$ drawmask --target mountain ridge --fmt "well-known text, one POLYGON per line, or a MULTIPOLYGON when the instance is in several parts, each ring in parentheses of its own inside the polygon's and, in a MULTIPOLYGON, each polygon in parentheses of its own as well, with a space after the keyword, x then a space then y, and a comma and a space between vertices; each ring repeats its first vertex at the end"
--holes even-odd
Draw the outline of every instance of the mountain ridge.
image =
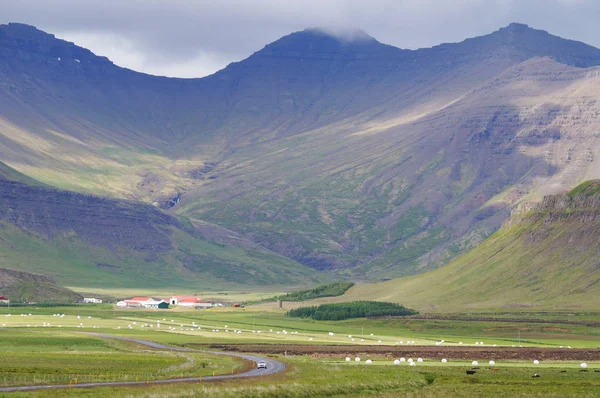
POLYGON ((64 69, 52 47, 45 47, 49 63, 24 62, 15 74, 16 60, 0 56, 0 153, 6 164, 45 184, 72 191, 155 204, 202 225, 217 225, 204 231, 233 230, 231 239, 253 243, 309 266, 356 280, 374 280, 419 272, 436 267, 476 245, 501 225, 512 205, 531 196, 571 187, 574 178, 594 177, 596 153, 594 86, 593 70, 577 66, 600 65, 600 50, 520 25, 510 25, 490 35, 422 50, 402 50, 373 40, 346 42, 311 30, 293 33, 203 79, 172 79, 140 74, 103 63, 111 73, 96 73, 71 57, 64 69))

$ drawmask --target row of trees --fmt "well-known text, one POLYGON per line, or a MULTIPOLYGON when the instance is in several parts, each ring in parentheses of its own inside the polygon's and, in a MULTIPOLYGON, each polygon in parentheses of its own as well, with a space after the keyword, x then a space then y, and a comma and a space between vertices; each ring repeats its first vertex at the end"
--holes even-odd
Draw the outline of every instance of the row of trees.
POLYGON ((287 301, 295 301, 293 302, 310 300, 323 297, 330 297, 341 296, 349 289, 354 286, 353 282, 343 281, 345 282, 337 282, 325 285, 322 285, 311 289, 293 292, 284 295, 276 296, 254 302, 248 302, 248 304, 254 304, 264 302, 273 302, 278 300, 287 301))
POLYGON ((332 304, 323 304, 318 306, 302 307, 288 311, 287 315, 292 317, 311 318, 317 320, 342 320, 352 318, 387 316, 397 316, 416 315, 418 312, 395 303, 368 301, 357 301, 353 302, 332 304))

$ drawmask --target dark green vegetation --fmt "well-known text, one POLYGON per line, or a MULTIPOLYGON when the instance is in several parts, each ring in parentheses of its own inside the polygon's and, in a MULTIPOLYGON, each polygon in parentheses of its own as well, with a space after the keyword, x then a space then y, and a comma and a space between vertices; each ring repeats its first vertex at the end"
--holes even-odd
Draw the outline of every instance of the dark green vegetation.
POLYGON ((569 198, 573 199, 574 197, 581 196, 589 197, 594 195, 600 193, 600 181, 596 180, 589 180, 577 186, 570 191, 567 195, 569 198))
POLYGON ((309 318, 316 320, 341 320, 353 318, 392 316, 398 316, 415 315, 419 312, 404 307, 396 303, 367 301, 354 301, 354 302, 331 304, 323 304, 318 306, 302 307, 288 311, 287 315, 292 317, 309 318))
POLYGON ((71 303, 80 300, 82 297, 78 294, 68 289, 58 286, 54 280, 46 276, 8 269, 0 268, 0 296, 4 296, 9 298, 13 306, 18 303, 23 302, 34 302, 71 303))
POLYGON ((279 300, 286 301, 302 301, 325 297, 330 297, 341 296, 349 289, 354 286, 354 282, 335 282, 333 283, 319 286, 312 289, 297 291, 259 301, 262 302, 271 302, 279 300))
MULTIPOLYGON (((112 212, 45 223, 43 232, 17 221, 29 217, 11 198, 12 214, 1 227, 0 254, 13 265, 54 275, 59 282, 91 286, 222 286, 225 282, 249 285, 314 285, 306 267, 343 275, 345 279, 373 281, 430 270, 477 245, 504 222, 511 205, 531 193, 567 188, 583 170, 595 170, 598 83, 588 69, 600 64, 600 50, 515 23, 486 36, 415 51, 402 50, 379 42, 361 31, 350 41, 313 29, 293 33, 215 74, 201 79, 172 79, 146 75, 114 66, 109 60, 29 26, 14 24, 0 26, 0 157, 10 167, 49 186, 70 191, 145 202, 186 218, 178 222, 151 207, 125 202, 104 202, 112 212), (126 239, 128 231, 140 236, 140 243, 126 239), (126 219, 127 225, 103 223, 126 219), (562 98, 559 105, 549 98, 562 98)), ((69 195, 51 195, 57 208, 67 208, 69 195)), ((29 190, 29 199, 39 201, 42 190, 29 190)), ((86 203, 97 202, 97 197, 77 197, 86 203)))
POLYGON ((600 274, 599 269, 600 247, 597 241, 600 231, 600 180, 584 183, 565 195, 547 196, 538 204, 524 203, 501 228, 481 245, 442 268, 422 275, 394 280, 378 284, 357 286, 339 299, 348 300, 367 298, 391 300, 430 311, 459 311, 468 308, 474 309, 495 308, 531 311, 542 309, 600 309, 600 274))

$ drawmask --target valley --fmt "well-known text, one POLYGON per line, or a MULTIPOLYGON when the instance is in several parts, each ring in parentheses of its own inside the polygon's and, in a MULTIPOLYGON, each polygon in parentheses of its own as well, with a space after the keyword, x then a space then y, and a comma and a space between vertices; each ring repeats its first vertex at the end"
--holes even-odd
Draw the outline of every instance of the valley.
POLYGON ((338 278, 369 282, 421 273, 439 267, 480 244, 499 228, 516 204, 573 188, 578 183, 598 176, 596 104, 600 50, 519 24, 512 24, 488 35, 422 50, 402 50, 382 43, 363 32, 349 42, 312 28, 290 34, 213 75, 200 79, 174 79, 150 76, 117 67, 107 59, 29 26, 11 23, 0 28, 0 110, 0 153, 5 164, 45 185, 85 194, 147 203, 190 220, 205 237, 218 235, 218 243, 269 252, 312 270, 316 279, 338 278))

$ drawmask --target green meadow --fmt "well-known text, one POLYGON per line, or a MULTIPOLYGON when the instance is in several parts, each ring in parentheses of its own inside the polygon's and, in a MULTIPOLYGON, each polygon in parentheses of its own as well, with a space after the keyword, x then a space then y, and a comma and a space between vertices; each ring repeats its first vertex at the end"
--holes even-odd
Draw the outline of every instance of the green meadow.
POLYGON ((398 349, 414 350, 420 347, 433 347, 443 338, 445 347, 476 347, 475 342, 483 342, 488 349, 523 345, 523 349, 552 348, 559 351, 582 348, 591 353, 600 346, 600 329, 587 324, 597 316, 591 313, 572 314, 572 324, 554 323, 562 319, 561 314, 538 315, 539 322, 518 322, 519 314, 503 314, 492 320, 477 320, 477 314, 462 315, 460 319, 416 319, 400 317, 327 321, 287 317, 285 312, 257 307, 202 310, 142 310, 120 309, 104 304, 55 307, 34 307, 0 308, 0 349, 4 366, 0 372, 0 384, 15 385, 80 383, 94 381, 138 381, 239 372, 253 365, 240 359, 197 352, 179 352, 151 348, 134 343, 101 338, 91 333, 138 338, 175 346, 185 346, 199 350, 215 350, 224 345, 266 346, 315 348, 313 353, 290 355, 270 354, 289 365, 284 373, 258 378, 161 386, 109 387, 16 393, 9 396, 178 397, 353 397, 380 396, 449 397, 495 396, 594 397, 600 389, 600 360, 587 360, 588 372, 580 371, 581 359, 543 360, 536 366, 531 360, 497 359, 495 366, 489 366, 487 354, 473 353, 473 359, 450 358, 443 364, 435 350, 416 366, 392 364, 398 349), (473 376, 465 373, 472 368, 471 360, 479 360, 479 370, 473 376), (343 346, 341 353, 320 352, 319 348, 343 346), (355 355, 361 355, 361 363, 353 361, 355 355), (346 355, 353 356, 350 364, 345 361, 346 355), (380 347, 382 351, 373 352, 373 347, 380 347))

